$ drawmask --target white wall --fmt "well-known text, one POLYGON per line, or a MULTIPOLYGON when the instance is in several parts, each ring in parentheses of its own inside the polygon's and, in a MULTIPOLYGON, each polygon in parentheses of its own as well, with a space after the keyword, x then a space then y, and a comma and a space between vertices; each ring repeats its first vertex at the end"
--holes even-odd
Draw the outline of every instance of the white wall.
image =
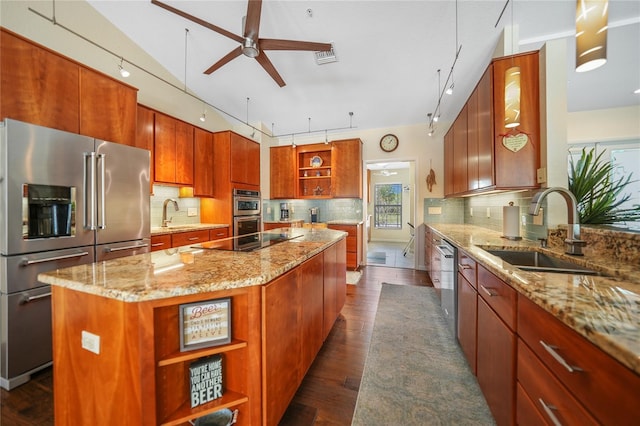
POLYGON ((569 113, 568 120, 568 143, 597 142, 627 140, 630 139, 640 139, 640 105, 625 107, 602 110, 585 111, 569 113))

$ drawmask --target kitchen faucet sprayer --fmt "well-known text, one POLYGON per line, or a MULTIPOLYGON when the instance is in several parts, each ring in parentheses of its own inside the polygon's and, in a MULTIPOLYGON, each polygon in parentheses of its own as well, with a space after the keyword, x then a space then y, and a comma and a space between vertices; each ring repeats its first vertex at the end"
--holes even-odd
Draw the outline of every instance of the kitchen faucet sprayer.
POLYGON ((172 219, 167 219, 167 206, 169 203, 173 203, 175 211, 179 211, 179 207, 177 201, 173 199, 165 199, 163 203, 162 223, 162 227, 167 227, 169 222, 170 223, 172 219))
POLYGON ((585 241, 580 240, 580 229, 579 216, 577 208, 577 201, 573 193, 566 189, 561 187, 551 187, 537 192, 532 199, 529 209, 529 214, 537 217, 543 200, 552 192, 557 192, 564 198, 567 205, 568 223, 567 237, 564 242, 565 244, 565 253, 573 255, 583 255, 582 248, 586 245, 585 241))

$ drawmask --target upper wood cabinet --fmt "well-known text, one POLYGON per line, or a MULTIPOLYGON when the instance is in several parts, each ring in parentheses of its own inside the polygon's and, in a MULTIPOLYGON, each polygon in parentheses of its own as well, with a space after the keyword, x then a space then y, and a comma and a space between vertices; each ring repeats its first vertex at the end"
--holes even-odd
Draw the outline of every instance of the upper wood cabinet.
POLYGON ((113 142, 129 145, 135 144, 136 136, 136 113, 137 89, 123 84, 109 77, 89 69, 80 66, 80 133, 89 136, 113 142))
POLYGON ((228 132, 230 140, 231 180, 232 182, 258 186, 260 185, 260 144, 233 132, 228 132))
POLYGON ((295 166, 296 150, 290 146, 279 146, 270 148, 270 199, 291 199, 296 197, 295 190, 296 183, 295 174, 295 166))
POLYGON ((163 183, 186 185, 193 185, 193 150, 194 126, 161 113, 155 112, 154 168, 155 181, 163 183))
POLYGON ((332 141, 333 151, 333 188, 332 193, 334 198, 362 198, 362 141, 359 139, 350 139, 346 140, 332 141))
POLYGON ((540 166, 540 132, 538 51, 494 60, 485 72, 459 115, 444 138, 445 164, 445 196, 466 195, 491 190, 530 189, 538 187, 537 180, 537 170, 540 166), (521 66, 521 124, 515 129, 505 129, 504 124, 504 95, 505 71, 512 66, 521 66), (521 148, 508 147, 503 143, 504 137, 515 134, 526 135, 527 143, 521 148))
POLYGON ((151 154, 150 169, 150 193, 153 193, 154 171, 154 127, 155 115, 154 111, 141 105, 137 105, 136 131, 136 135, 133 146, 140 148, 149 150, 151 154))
POLYGON ((213 174, 214 166, 214 158, 213 135, 209 132, 195 127, 194 140, 194 196, 201 197, 214 197, 214 178, 213 174))

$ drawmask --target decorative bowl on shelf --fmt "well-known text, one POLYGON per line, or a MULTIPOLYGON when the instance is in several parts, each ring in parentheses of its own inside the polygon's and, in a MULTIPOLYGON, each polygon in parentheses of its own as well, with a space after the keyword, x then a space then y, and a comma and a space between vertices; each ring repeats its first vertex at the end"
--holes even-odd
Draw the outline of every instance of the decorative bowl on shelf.
POLYGON ((316 168, 316 167, 320 167, 323 163, 323 162, 322 158, 316 155, 317 156, 313 156, 310 161, 310 166, 316 168))

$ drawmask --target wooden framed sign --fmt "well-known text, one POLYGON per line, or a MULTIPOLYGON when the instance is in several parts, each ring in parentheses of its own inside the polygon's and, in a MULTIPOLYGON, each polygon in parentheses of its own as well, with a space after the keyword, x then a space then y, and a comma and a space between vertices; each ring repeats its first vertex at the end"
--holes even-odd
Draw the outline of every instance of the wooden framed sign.
POLYGON ((201 348, 226 344, 231 341, 231 298, 218 299, 179 305, 180 326, 180 351, 186 351, 201 348))

